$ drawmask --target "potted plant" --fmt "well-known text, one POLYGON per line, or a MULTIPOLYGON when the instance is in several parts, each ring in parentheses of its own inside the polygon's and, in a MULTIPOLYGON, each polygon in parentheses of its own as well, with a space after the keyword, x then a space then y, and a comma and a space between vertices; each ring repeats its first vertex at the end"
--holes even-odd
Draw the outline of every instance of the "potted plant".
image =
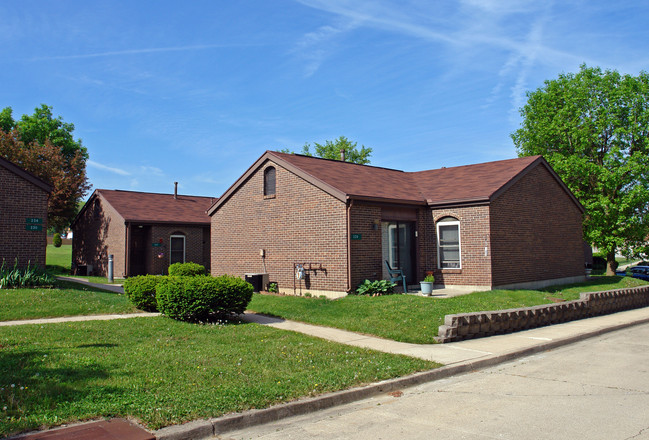
POLYGON ((430 295, 432 294, 434 279, 435 279, 433 275, 432 274, 428 274, 424 279, 423 281, 420 281, 420 286, 422 294, 426 295, 430 295))

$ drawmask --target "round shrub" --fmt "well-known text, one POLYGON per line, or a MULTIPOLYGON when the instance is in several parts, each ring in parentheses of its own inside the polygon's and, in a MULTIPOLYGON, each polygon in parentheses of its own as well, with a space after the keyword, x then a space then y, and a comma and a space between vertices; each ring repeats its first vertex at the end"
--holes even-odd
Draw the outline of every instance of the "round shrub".
POLYGON ((252 298, 253 286, 239 278, 226 275, 218 277, 204 276, 186 277, 170 276, 156 286, 156 292, 158 311, 171 318, 185 321, 202 322, 209 321, 235 314, 242 314, 252 298))
POLYGON ((199 264, 191 262, 185 263, 175 263, 169 266, 168 270, 169 276, 197 276, 206 274, 205 267, 199 264))
POLYGON ((54 247, 58 248, 62 246, 62 239, 60 235, 61 234, 55 234, 53 237, 53 243, 54 247))
POLYGON ((165 276, 151 275, 143 275, 127 278, 123 284, 124 290, 133 304, 139 309, 149 311, 157 311, 156 292, 156 285, 166 278, 165 276))

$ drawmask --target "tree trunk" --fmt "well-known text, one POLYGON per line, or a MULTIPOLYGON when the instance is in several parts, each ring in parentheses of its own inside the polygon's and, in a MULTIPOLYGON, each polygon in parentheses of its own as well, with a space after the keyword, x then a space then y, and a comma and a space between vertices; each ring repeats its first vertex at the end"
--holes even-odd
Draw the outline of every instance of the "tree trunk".
POLYGON ((616 270, 618 266, 618 264, 615 258, 615 252, 613 251, 607 253, 607 264, 606 275, 610 276, 616 274, 616 270))

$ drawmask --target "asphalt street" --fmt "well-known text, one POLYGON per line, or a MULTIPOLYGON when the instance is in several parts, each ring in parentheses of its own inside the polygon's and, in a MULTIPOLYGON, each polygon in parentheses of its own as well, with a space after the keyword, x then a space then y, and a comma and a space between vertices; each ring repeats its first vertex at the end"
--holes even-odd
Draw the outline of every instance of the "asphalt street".
POLYGON ((220 439, 484 439, 649 439, 649 323, 613 332, 490 368, 429 383, 345 405, 221 435, 220 439))

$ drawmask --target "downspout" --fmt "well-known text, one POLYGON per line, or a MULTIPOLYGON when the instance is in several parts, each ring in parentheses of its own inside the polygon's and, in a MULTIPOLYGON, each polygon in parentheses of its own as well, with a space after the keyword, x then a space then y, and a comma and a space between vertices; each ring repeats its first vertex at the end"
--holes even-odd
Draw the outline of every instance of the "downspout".
POLYGON ((126 233, 125 252, 125 256, 124 260, 125 262, 124 273, 127 278, 130 274, 129 275, 128 270, 130 259, 129 245, 131 232, 131 225, 130 221, 125 223, 126 229, 126 233))
POLYGON ((347 252, 347 292, 350 293, 352 288, 351 283, 351 231, 350 227, 351 223, 351 217, 350 212, 353 205, 353 199, 348 199, 346 210, 346 216, 347 228, 346 232, 347 252))

